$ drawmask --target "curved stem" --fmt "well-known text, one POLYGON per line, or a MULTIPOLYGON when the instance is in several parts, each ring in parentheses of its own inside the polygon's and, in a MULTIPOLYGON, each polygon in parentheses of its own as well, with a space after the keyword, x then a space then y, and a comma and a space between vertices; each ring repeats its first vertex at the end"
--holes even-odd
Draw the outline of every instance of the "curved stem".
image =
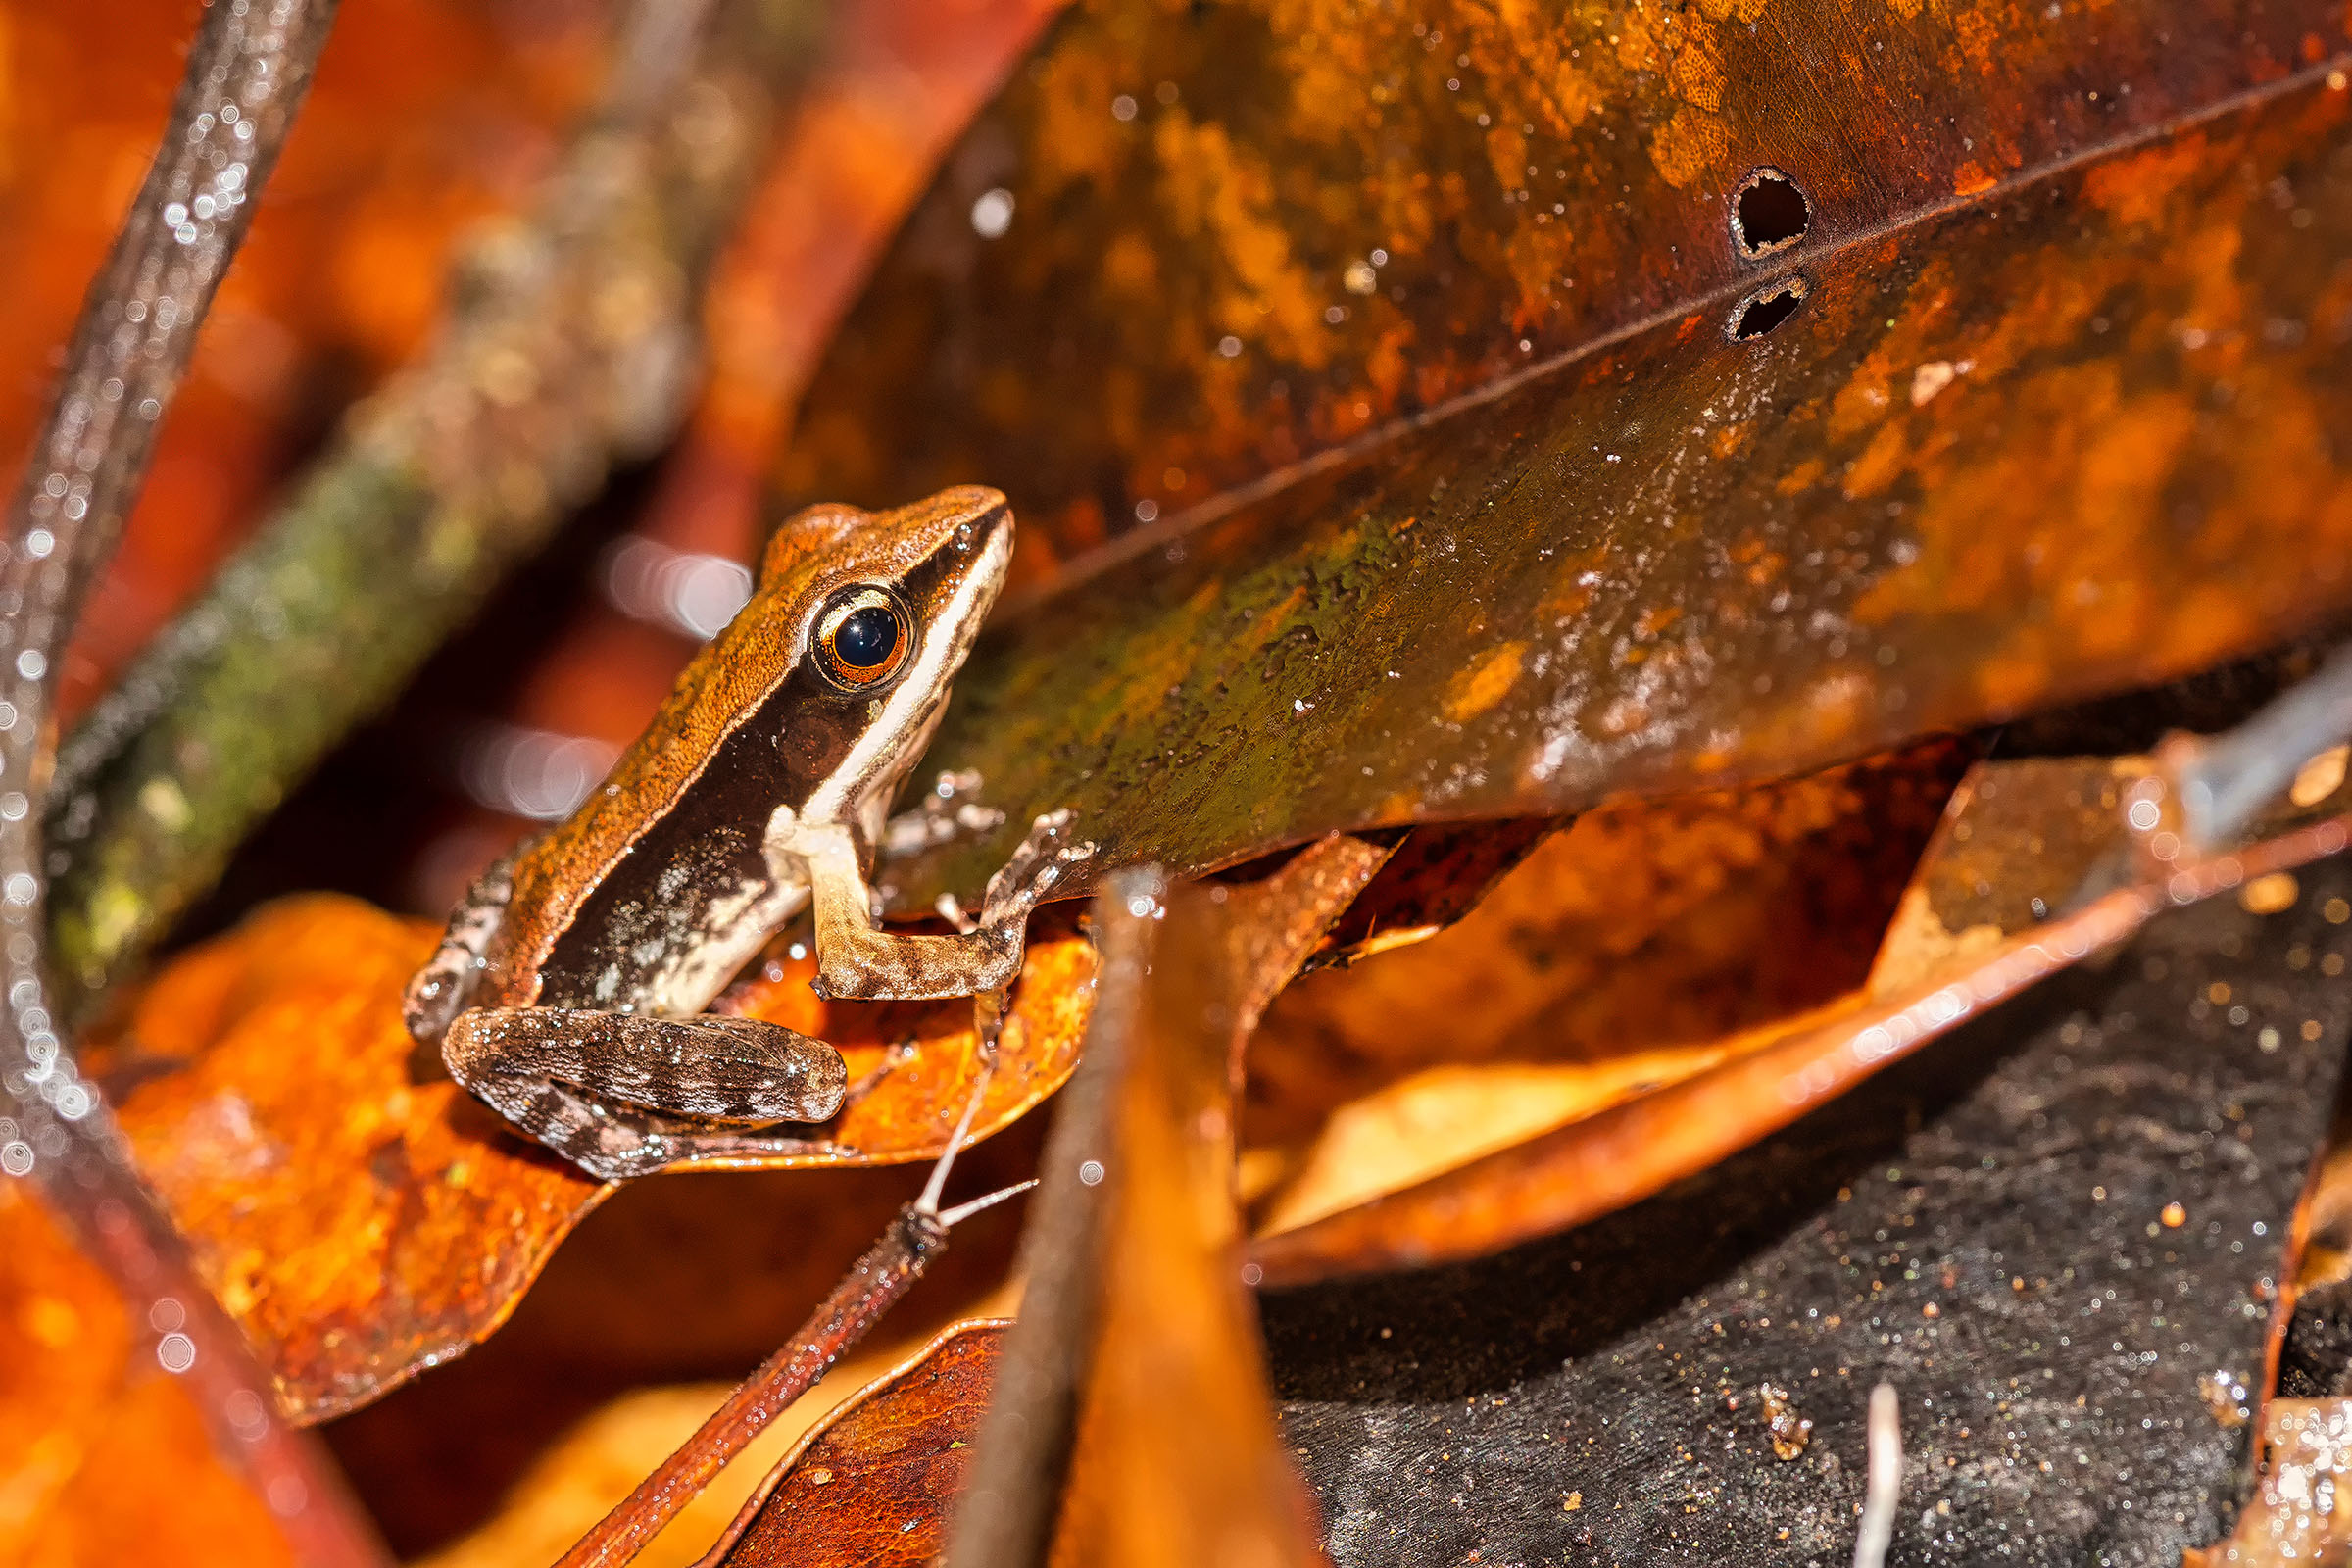
POLYGON ((332 24, 336 0, 213 0, 204 17, 155 160, 85 300, 54 402, 0 535, 0 1174, 30 1179, 122 1292, 134 1322, 184 1338, 162 1362, 181 1377, 223 1457, 247 1476, 301 1560, 318 1564, 372 1564, 385 1558, 315 1446, 278 1418, 269 1378, 191 1268, 183 1243, 130 1166, 123 1139, 93 1087, 80 1077, 45 982, 43 797, 50 769, 56 665, 92 576, 112 552, 143 481, 163 416, 187 367, 203 318, 245 234, 332 24))

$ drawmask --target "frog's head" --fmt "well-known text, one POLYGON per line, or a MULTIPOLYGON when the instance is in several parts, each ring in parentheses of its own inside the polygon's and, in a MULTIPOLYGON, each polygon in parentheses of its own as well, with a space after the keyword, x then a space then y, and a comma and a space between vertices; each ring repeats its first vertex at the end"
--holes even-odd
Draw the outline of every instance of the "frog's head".
POLYGON ((944 710, 949 692, 1006 578, 1014 525, 1006 499, 995 489, 966 485, 894 511, 871 514, 826 506, 799 514, 778 530, 764 557, 760 597, 780 618, 796 666, 790 682, 813 708, 832 709, 835 755, 812 808, 845 810, 894 784, 916 760, 944 710))
POLYGON ((870 699, 895 688, 943 689, 960 665, 1004 582, 1011 552, 1012 515, 1004 496, 993 489, 966 485, 894 511, 866 514, 836 507, 809 509, 787 522, 768 547, 764 575, 778 588, 814 673, 846 696, 870 699))

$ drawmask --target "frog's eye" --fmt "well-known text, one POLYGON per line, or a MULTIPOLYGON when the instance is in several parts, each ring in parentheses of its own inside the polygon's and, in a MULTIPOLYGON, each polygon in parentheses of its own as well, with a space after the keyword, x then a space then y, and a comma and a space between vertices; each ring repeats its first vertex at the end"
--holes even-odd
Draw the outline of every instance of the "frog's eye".
POLYGON ((815 627, 814 652, 817 668, 830 682, 848 691, 865 691, 887 681, 902 669, 914 649, 911 619, 901 599, 886 587, 859 585, 837 592, 820 612, 815 627))

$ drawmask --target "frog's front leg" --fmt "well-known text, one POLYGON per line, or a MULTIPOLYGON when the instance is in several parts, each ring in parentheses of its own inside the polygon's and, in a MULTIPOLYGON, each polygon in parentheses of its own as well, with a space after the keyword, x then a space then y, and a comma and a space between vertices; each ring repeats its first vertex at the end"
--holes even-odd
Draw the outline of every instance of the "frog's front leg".
POLYGON ((818 1122, 838 1113, 847 1086, 846 1064, 834 1047, 765 1021, 715 1014, 674 1019, 551 1007, 472 1008, 454 1019, 443 1042, 443 1056, 459 1083, 534 1138, 595 1175, 612 1181, 636 1176, 681 1161, 742 1153, 788 1152, 821 1147, 806 1139, 741 1130, 784 1121, 818 1122), (736 1126, 699 1128, 684 1119, 736 1126))
POLYGON ((991 880, 980 920, 972 930, 951 935, 895 934, 878 925, 855 840, 847 827, 829 824, 801 826, 782 849, 806 865, 812 898, 818 971, 811 987, 822 997, 862 1000, 923 1000, 957 997, 1003 990, 1017 976, 1022 961, 1027 915, 1068 868, 1092 856, 1094 845, 1068 843, 1068 811, 1038 817, 1023 844, 991 880))

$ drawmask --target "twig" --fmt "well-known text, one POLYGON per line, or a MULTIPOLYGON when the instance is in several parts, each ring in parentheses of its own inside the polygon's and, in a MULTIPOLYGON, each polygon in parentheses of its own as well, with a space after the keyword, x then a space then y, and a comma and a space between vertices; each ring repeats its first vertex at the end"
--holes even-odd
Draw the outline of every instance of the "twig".
POLYGON ((2270 702, 2253 716, 2224 734, 2188 743, 2187 755, 2175 767, 2189 839, 2195 848, 2210 853, 2230 842, 2286 788, 2311 758, 2352 736, 2352 646, 2337 650, 2322 667, 2270 702))
POLYGON ((174 394, 217 288, 242 242, 331 27, 336 0, 270 0, 267 3, 207 9, 158 153, 86 297, 58 390, 11 515, 10 586, 23 596, 9 608, 26 648, 73 616, 90 576, 111 553, 143 481, 164 410, 174 394))
POLYGON ((911 1286, 946 1244, 948 1228, 939 1217, 907 1204, 789 1342, 745 1381, 694 1435, 561 1559, 556 1568, 612 1568, 629 1561, 760 1432, 830 1368, 911 1286))
POLYGON ((161 1335, 149 1351, 185 1382, 221 1456, 247 1476, 300 1559, 313 1564, 371 1564, 386 1560, 314 1446, 277 1418, 270 1381, 192 1270, 183 1244, 127 1162, 122 1137, 92 1086, 81 1078, 44 981, 44 785, 57 662, 91 578, 113 549, 145 476, 157 429, 188 363, 203 317, 243 238, 331 27, 336 0, 218 0, 206 11, 155 160, 85 300, 54 403, 8 516, 0 580, 0 1174, 31 1180, 122 1293, 132 1320, 161 1335))
POLYGON ((648 457, 669 437, 695 386, 700 283, 746 192, 778 81, 799 50, 787 24, 814 7, 733 5, 702 26, 709 1, 639 0, 605 105, 572 142, 526 219, 485 230, 466 252, 449 319, 427 355, 352 413, 336 442, 204 593, 146 649, 62 748, 48 829, 59 853, 51 923, 65 1014, 78 1018, 218 877, 237 844, 347 732, 389 701, 512 566, 533 554, 616 463, 648 457))
POLYGON ((761 1364, 687 1441, 558 1561, 556 1568, 615 1568, 628 1562, 784 1409, 805 1393, 897 1302, 945 1249, 952 1225, 1034 1187, 1027 1181, 941 1212, 936 1197, 964 1141, 974 1112, 990 1077, 984 1069, 967 1098, 964 1112, 919 1200, 903 1206, 881 1238, 863 1254, 787 1344, 761 1364))
POLYGON ((1883 1382, 1874 1387, 1868 1403, 1866 1494, 1853 1558, 1853 1568, 1883 1568, 1890 1544, 1900 1492, 1902 1457, 1898 1394, 1891 1384, 1883 1382))

